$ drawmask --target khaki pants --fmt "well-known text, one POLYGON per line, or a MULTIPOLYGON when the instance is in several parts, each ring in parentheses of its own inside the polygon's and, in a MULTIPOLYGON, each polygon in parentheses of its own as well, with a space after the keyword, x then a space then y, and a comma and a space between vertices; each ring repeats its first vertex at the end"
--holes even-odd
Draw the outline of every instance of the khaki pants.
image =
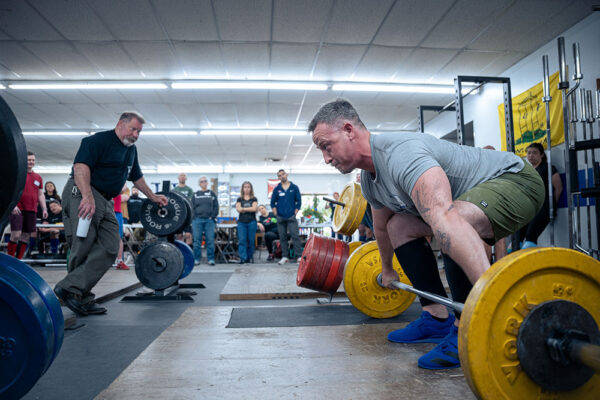
POLYGON ((105 199, 99 192, 92 188, 95 204, 95 213, 92 219, 87 237, 83 238, 75 236, 79 219, 78 210, 82 197, 73 180, 69 179, 63 191, 62 199, 64 230, 67 242, 70 248, 70 254, 67 268, 68 272, 67 276, 56 285, 81 297, 81 301, 84 305, 94 299, 92 289, 112 265, 116 258, 119 247, 119 232, 118 223, 115 216, 113 202, 105 199))

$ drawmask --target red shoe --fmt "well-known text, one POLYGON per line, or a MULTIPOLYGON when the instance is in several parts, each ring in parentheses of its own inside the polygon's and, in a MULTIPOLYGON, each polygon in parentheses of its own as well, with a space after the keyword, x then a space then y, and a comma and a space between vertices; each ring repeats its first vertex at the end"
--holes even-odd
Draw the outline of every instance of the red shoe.
POLYGON ((121 270, 129 270, 130 268, 122 261, 121 261, 117 264, 116 269, 121 270))

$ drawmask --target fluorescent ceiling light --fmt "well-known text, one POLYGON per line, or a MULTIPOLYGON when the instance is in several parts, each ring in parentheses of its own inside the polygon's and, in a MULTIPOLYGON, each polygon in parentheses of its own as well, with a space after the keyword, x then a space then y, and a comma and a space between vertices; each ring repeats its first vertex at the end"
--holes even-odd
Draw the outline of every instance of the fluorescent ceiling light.
POLYGON ((402 84, 360 83, 340 83, 338 84, 333 84, 332 89, 334 91, 346 91, 369 92, 391 92, 414 93, 427 93, 450 94, 454 93, 454 86, 428 85, 402 84))
POLYGON ((336 175, 340 175, 340 172, 334 169, 328 168, 327 169, 323 168, 290 168, 290 173, 295 174, 319 174, 336 175))
POLYGON ((308 82, 280 81, 197 81, 193 82, 189 81, 185 82, 174 82, 171 84, 171 88, 176 89, 231 89, 254 90, 299 90, 324 91, 328 89, 328 83, 308 82))
POLYGON ((159 165, 154 167, 148 166, 141 166, 143 173, 154 174, 178 174, 182 172, 189 173, 222 173, 224 169, 220 166, 209 165, 203 166, 177 165, 159 165))
POLYGON ((68 165, 70 166, 53 166, 39 167, 35 167, 35 172, 45 174, 66 174, 71 172, 72 166, 68 165))
POLYGON ((0 84, 0 89, 6 89, 6 87, 4 85, 0 84))
POLYGON ((209 130, 201 130, 200 133, 202 135, 217 135, 221 136, 230 135, 238 135, 247 136, 251 135, 282 136, 303 136, 308 134, 305 130, 287 130, 265 129, 229 129, 225 130, 215 129, 211 129, 209 130))
POLYGON ((238 166, 234 167, 229 166, 225 166, 222 173, 238 173, 242 174, 249 173, 261 173, 272 174, 276 175, 277 170, 281 168, 278 166, 275 165, 271 166, 248 166, 242 167, 238 166))
POLYGON ((23 135, 28 136, 85 136, 89 135, 89 132, 81 131, 23 131, 23 135))
POLYGON ((167 89, 167 85, 163 83, 122 83, 118 82, 88 83, 84 82, 76 83, 66 83, 63 82, 59 83, 28 83, 10 84, 8 85, 10 89, 21 90, 55 90, 76 89, 80 90, 93 89, 142 89, 167 89))
POLYGON ((193 130, 142 130, 141 134, 139 135, 144 136, 157 136, 161 135, 172 136, 191 136, 196 135, 199 133, 197 131, 193 130))

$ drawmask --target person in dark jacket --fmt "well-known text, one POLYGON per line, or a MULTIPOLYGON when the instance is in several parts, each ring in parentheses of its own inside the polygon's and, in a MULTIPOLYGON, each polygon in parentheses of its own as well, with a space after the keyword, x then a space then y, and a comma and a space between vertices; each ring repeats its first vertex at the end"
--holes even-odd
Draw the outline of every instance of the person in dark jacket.
POLYGON ((127 205, 129 213, 129 223, 132 224, 136 223, 140 223, 141 215, 141 210, 142 204, 144 200, 139 197, 139 190, 134 187, 131 190, 131 195, 127 201, 127 205))
POLYGON ((215 265, 214 255, 215 227, 215 221, 219 211, 219 206, 217 196, 212 190, 208 189, 208 177, 202 176, 199 180, 200 190, 194 193, 192 200, 192 205, 194 218, 192 222, 193 236, 193 247, 195 263, 198 265, 202 257, 202 253, 201 246, 203 233, 205 236, 205 242, 208 264, 215 265))
POLYGON ((276 173, 280 182, 273 191, 271 199, 271 207, 277 219, 278 229, 283 257, 279 262, 280 265, 290 262, 287 256, 289 255, 287 238, 288 232, 291 237, 293 243, 294 257, 291 261, 295 262, 302 252, 301 247, 298 224, 296 216, 301 207, 301 195, 298 186, 288 180, 288 175, 282 168, 276 173))

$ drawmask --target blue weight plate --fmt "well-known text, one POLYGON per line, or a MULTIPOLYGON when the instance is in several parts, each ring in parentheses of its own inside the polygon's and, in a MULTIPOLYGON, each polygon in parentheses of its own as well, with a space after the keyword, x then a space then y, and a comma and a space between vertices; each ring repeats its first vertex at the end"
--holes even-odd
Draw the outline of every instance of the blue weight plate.
POLYGON ((184 257, 184 269, 180 277, 182 279, 188 276, 192 271, 194 267, 194 259, 193 250, 184 242, 179 240, 175 240, 174 244, 177 246, 182 253, 184 257))
POLYGON ((52 360, 56 358, 62 346, 64 335, 64 318, 60 304, 52 289, 35 270, 28 265, 13 257, 0 253, 0 266, 11 268, 23 276, 32 287, 40 294, 50 313, 53 322, 55 339, 54 350, 52 360))
POLYGON ((18 122, 14 114, 8 104, 0 96, 0 170, 10 172, 3 175, 2 180, 2 191, 0 191, 0 224, 8 219, 10 213, 19 200, 23 191, 27 175, 27 147, 18 122))
POLYGON ((33 386, 51 363, 54 343, 54 333, 52 321, 49 311, 38 292, 19 274, 10 269, 0 268, 0 333, 0 398, 18 399, 27 393, 33 386))

